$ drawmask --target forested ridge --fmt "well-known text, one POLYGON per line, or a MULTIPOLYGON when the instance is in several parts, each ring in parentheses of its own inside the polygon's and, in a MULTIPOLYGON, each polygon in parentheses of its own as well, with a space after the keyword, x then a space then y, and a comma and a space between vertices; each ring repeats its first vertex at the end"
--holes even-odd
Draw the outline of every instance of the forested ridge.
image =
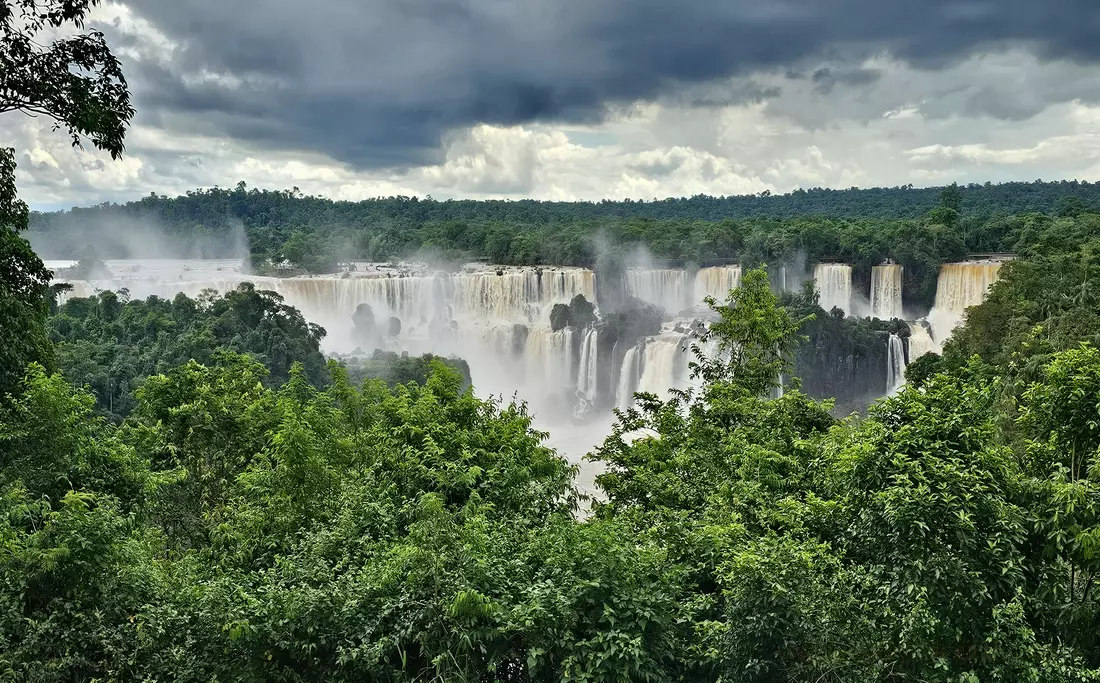
MULTIPOLYGON (((888 260, 904 265, 904 300, 917 309, 931 307, 941 264, 975 253, 1013 252, 1030 231, 1051 220, 1069 220, 1088 212, 1092 185, 1068 183, 1039 184, 1049 211, 1024 213, 1025 200, 1014 205, 1021 213, 983 212, 971 204, 989 188, 949 186, 935 191, 933 200, 916 218, 847 218, 836 216, 725 219, 624 217, 580 218, 565 216, 542 222, 496 218, 491 207, 509 207, 513 202, 437 202, 400 199, 376 201, 377 206, 393 208, 393 216, 355 213, 372 202, 354 204, 244 188, 198 192, 179 199, 149 198, 138 203, 58 214, 29 236, 54 256, 93 262, 101 257, 182 255, 225 257, 247 247, 254 272, 296 272, 333 273, 346 260, 382 261, 410 256, 455 263, 478 258, 501 264, 583 266, 612 272, 645 261, 641 256, 679 261, 683 265, 706 263, 709 258, 737 262, 747 269, 764 264, 808 273, 819 260, 839 260, 854 266, 854 281, 868 287, 872 267, 888 260), (484 209, 483 215, 466 219, 440 217, 433 210, 452 205, 484 209), (179 210, 182 214, 169 219, 163 216, 179 210)), ((899 196, 916 190, 896 190, 899 196)))
POLYGON ((802 255, 810 259, 821 255, 853 261, 892 254, 898 235, 946 223, 943 215, 928 217, 941 205, 945 189, 951 194, 961 240, 941 245, 933 236, 926 249, 941 260, 968 251, 1000 251, 1009 216, 1074 215, 1087 207, 1100 207, 1100 185, 1087 182, 1037 182, 921 189, 813 190, 773 196, 697 197, 647 202, 442 201, 403 197, 350 202, 246 187, 200 190, 175 198, 152 195, 138 201, 31 215, 29 239, 49 258, 80 258, 92 247, 102 258, 245 255, 247 249, 257 268, 284 260, 311 272, 332 272, 339 261, 353 259, 381 261, 423 253, 436 258, 487 259, 495 263, 593 266, 608 248, 644 246, 653 257, 697 261, 713 258, 736 258, 757 263, 802 255))

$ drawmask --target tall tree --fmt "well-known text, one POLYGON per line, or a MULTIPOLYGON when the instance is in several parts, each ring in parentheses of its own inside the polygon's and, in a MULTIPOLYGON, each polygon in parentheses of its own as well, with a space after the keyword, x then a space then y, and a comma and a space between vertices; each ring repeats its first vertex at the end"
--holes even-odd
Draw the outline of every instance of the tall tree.
MULTIPOLYGON (((64 129, 77 147, 85 138, 117 159, 122 153, 125 132, 134 112, 120 64, 108 47, 102 32, 85 30, 84 21, 97 0, 4 0, 0 5, 0 113, 13 112, 46 116, 54 121, 56 129, 64 129), (72 34, 51 40, 51 36, 60 32, 72 34)), ((29 361, 50 362, 50 347, 45 325, 48 309, 50 273, 19 233, 28 228, 28 206, 17 197, 15 182, 16 157, 13 148, 1 148, 0 153, 0 396, 15 389, 29 361)))

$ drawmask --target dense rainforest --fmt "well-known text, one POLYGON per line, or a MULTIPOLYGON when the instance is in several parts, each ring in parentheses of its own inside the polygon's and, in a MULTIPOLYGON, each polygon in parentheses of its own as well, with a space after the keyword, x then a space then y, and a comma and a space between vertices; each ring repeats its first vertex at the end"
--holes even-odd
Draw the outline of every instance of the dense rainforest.
MULTIPOLYGON (((666 229, 675 224, 752 226, 751 230, 715 229, 715 239, 741 235, 731 251, 749 268, 691 349, 698 390, 641 396, 589 458, 601 468, 596 499, 585 502, 575 483, 576 466, 548 447, 524 404, 481 399, 460 371, 436 359, 407 359, 407 368, 371 380, 369 364, 318 363, 319 332, 276 298, 246 287, 223 297, 136 302, 116 292, 54 306, 58 290, 26 239, 30 212, 15 194, 15 152, 3 148, 0 164, 0 679, 16 681, 797 681, 1100 682, 1100 259, 1100 221, 1090 185, 1026 184, 938 191, 875 190, 867 197, 915 197, 883 216, 871 201, 853 215, 859 192, 807 192, 832 206, 833 219, 791 216, 784 198, 687 199, 684 204, 772 206, 769 217, 596 215, 569 223, 580 249, 592 244, 593 227, 658 226, 628 241, 675 258, 706 234, 666 229), (861 415, 838 420, 831 404, 799 390, 798 355, 831 353, 813 342, 853 323, 820 308, 809 290, 779 298, 758 263, 797 244, 822 256, 838 246, 874 259, 884 236, 911 244, 932 262, 952 250, 1011 248, 1018 255, 939 357, 929 353, 908 366, 908 384, 861 415), (814 225, 827 237, 821 244, 790 241, 814 225), (983 195, 989 205, 971 214, 965 203, 983 195)), ((118 157, 133 110, 120 68, 100 34, 79 32, 90 1, 25 0, 20 23, 5 2, 0 52, 20 66, 17 79, 0 72, 15 108, 45 113, 72 135, 118 157)), ((382 251, 433 245, 419 230, 443 230, 464 251, 499 244, 510 257, 551 258, 553 229, 508 220, 497 233, 466 217, 369 226, 331 214, 314 225, 271 215, 262 225, 240 219, 261 264, 343 235, 379 236, 382 251), (268 243, 252 239, 278 222, 268 243)), ((271 192, 287 206, 343 206, 271 192)), ((133 226, 106 222, 95 235, 122 235, 133 226)), ((576 301, 556 319, 588 316, 576 301)), ((835 368, 819 382, 841 381, 845 368, 835 368)))
MULTIPOLYGON (((599 680, 1100 681, 1096 538, 1100 537, 1100 362, 1096 249, 1100 244, 1100 215, 1037 219, 985 304, 974 308, 942 358, 929 355, 910 366, 910 384, 860 417, 837 420, 829 402, 807 397, 794 377, 778 399, 775 392, 822 314, 810 291, 778 298, 763 270, 748 271, 695 348, 698 392, 644 397, 590 457, 604 469, 587 516, 572 478, 576 468, 544 445, 523 405, 481 400, 458 372, 436 360, 422 383, 352 382, 340 363, 330 362, 320 387, 308 377, 309 344, 284 346, 304 356, 285 370, 239 331, 207 358, 153 365, 121 421, 99 416, 94 394, 36 363, 0 410, 0 539, 0 671, 13 680, 172 678, 178 680, 599 680)), ((100 340, 91 310, 113 305, 119 321, 169 316, 178 304, 209 317, 197 331, 235 324, 234 306, 282 305, 246 288, 234 300, 122 302, 109 296, 67 302, 52 319, 80 321, 100 340)), ((293 324, 283 334, 310 337, 293 324)))
MULTIPOLYGON (((826 402, 803 395, 795 377, 779 399, 773 389, 823 322, 811 290, 778 298, 763 271, 748 272, 696 346, 697 394, 644 397, 591 457, 604 467, 590 516, 580 516, 573 466, 542 445, 524 406, 481 400, 457 372, 435 360, 423 383, 351 382, 345 368, 330 362, 320 384, 308 378, 311 345, 283 343, 301 361, 286 367, 234 325, 254 306, 293 320, 278 301, 246 288, 221 299, 131 302, 107 295, 69 301, 51 319, 73 342, 81 328, 96 342, 147 319, 152 331, 181 315, 202 316, 186 335, 214 334, 219 349, 199 361, 166 354, 135 391, 125 418, 100 418, 94 394, 34 363, 0 412, 0 479, 4 489, 0 670, 15 680, 171 678, 179 680, 379 680, 1100 681, 1096 540, 1099 535, 1100 290, 1094 287, 1100 216, 1036 220, 985 304, 973 309, 942 358, 929 355, 911 366, 910 384, 860 417, 837 420, 826 402)), ((306 342, 317 335, 291 323, 280 334, 306 342)))
POLYGON ((178 255, 217 257, 249 254, 254 271, 335 272, 347 260, 381 261, 409 256, 454 262, 475 259, 514 265, 554 264, 619 269, 655 258, 700 265, 715 260, 738 262, 748 267, 764 264, 804 273, 820 260, 837 260, 853 265, 856 282, 867 288, 872 267, 888 259, 905 266, 904 300, 915 306, 931 307, 940 265, 974 253, 1011 252, 1036 221, 1076 217, 1091 207, 1099 207, 1097 184, 1063 182, 913 189, 820 191, 771 197, 718 199, 701 197, 664 203, 679 209, 651 216, 645 209, 652 203, 443 202, 397 198, 353 203, 238 187, 233 190, 211 189, 175 198, 149 197, 138 202, 31 216, 30 240, 49 257, 84 259, 178 255), (805 209, 771 216, 730 212, 718 215, 706 207, 740 205, 732 199, 764 203, 782 199, 805 209), (847 196, 846 205, 865 208, 823 216, 812 213, 819 204, 798 197, 847 196))
MULTIPOLYGON (((308 245, 308 236, 287 245, 296 232, 307 235, 355 234, 349 245, 355 256, 381 259, 413 252, 421 246, 460 250, 500 262, 542 257, 546 262, 567 264, 569 252, 543 253, 538 240, 516 238, 525 234, 554 230, 567 234, 598 225, 630 233, 655 225, 668 226, 761 220, 789 222, 793 219, 820 217, 843 221, 921 219, 940 204, 941 188, 801 189, 790 193, 718 197, 703 196, 647 201, 558 202, 527 200, 437 200, 413 197, 394 197, 352 202, 303 195, 297 190, 272 191, 249 188, 242 182, 232 189, 218 188, 191 191, 174 198, 152 194, 136 201, 30 215, 30 240, 49 258, 76 258, 87 243, 100 243, 107 258, 145 257, 167 248, 201 255, 204 245, 212 256, 232 247, 244 248, 246 236, 256 253, 297 252, 308 245), (120 239, 120 231, 140 229, 139 235, 161 240, 120 239)), ((1053 214, 1100 206, 1100 184, 1074 181, 1034 182, 956 186, 962 218, 986 220, 992 217, 1036 213, 1053 214)), ((663 258, 691 258, 698 255, 672 240, 652 247, 663 258)), ((588 248, 577 247, 573 259, 583 258, 588 248)), ((610 242, 620 235, 608 234, 610 242)))

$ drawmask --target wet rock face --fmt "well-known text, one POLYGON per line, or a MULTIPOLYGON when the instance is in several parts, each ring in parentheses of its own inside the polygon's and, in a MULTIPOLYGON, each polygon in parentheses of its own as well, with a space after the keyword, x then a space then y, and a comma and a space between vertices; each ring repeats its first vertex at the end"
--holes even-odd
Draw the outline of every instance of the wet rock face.
POLYGON ((360 329, 373 331, 375 326, 375 319, 373 310, 369 304, 363 303, 358 305, 352 317, 352 321, 356 328, 360 329))
POLYGON ((595 313, 595 306, 591 303, 582 294, 576 294, 569 304, 558 303, 554 305, 550 313, 551 330, 556 332, 568 327, 584 328, 596 323, 598 319, 595 313))
POLYGON ((554 304, 550 314, 550 322, 552 331, 556 332, 562 330, 570 324, 570 313, 568 304, 554 304))
POLYGON ((358 305, 352 317, 352 321, 354 326, 353 332, 353 336, 356 341, 361 344, 369 345, 373 344, 377 336, 377 331, 375 317, 372 308, 367 304, 363 303, 358 305))

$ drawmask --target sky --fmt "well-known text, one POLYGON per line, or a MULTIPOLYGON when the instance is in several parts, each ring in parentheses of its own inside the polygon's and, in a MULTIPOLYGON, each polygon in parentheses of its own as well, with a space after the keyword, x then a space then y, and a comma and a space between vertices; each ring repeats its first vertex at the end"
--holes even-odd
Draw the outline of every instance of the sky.
POLYGON ((350 200, 403 194, 441 198, 634 199, 778 192, 814 187, 864 187, 1045 179, 1100 180, 1100 4, 1097 0, 385 0, 249 0, 130 0, 97 6, 87 27, 102 30, 123 64, 137 111, 121 161, 89 148, 78 150, 47 120, 11 113, 0 117, 0 144, 17 148, 19 192, 36 209, 57 209, 238 183, 350 200))

